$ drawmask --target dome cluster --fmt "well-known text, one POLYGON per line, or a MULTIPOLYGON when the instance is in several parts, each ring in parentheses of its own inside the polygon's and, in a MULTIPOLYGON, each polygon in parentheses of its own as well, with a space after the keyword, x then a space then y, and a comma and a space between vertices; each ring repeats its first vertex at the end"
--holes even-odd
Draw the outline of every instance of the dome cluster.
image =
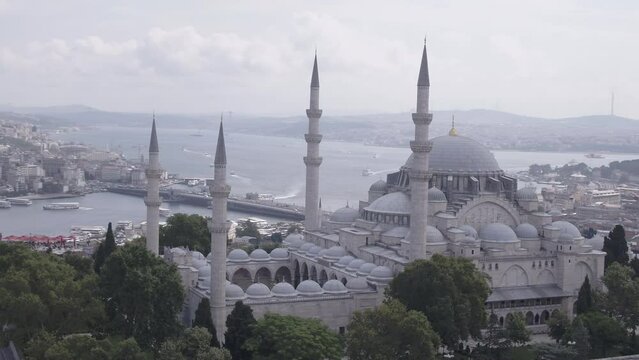
POLYGON ((256 249, 252 251, 250 255, 245 251, 241 249, 235 249, 230 252, 227 256, 227 261, 231 263, 246 263, 250 261, 263 262, 273 260, 285 260, 289 258, 289 253, 288 249, 284 248, 274 248, 269 255, 264 249, 256 249))
POLYGON ((276 284, 270 289, 265 284, 259 283, 253 283, 244 291, 238 285, 227 282, 226 287, 226 301, 233 301, 251 299, 258 300, 262 299, 277 298, 314 297, 325 295, 338 295, 347 294, 349 290, 361 291, 370 289, 364 278, 362 283, 353 282, 350 289, 339 281, 334 279, 326 281, 322 287, 316 281, 310 280, 304 280, 295 288, 292 284, 284 282, 276 284))

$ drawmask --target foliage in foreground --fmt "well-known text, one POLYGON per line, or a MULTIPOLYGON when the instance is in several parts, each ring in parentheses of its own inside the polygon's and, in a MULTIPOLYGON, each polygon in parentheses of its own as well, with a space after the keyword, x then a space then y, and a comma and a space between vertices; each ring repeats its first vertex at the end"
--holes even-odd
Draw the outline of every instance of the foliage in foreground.
POLYGON ((133 338, 126 339, 110 338, 99 340, 88 334, 79 334, 73 335, 60 339, 55 337, 53 334, 43 331, 30 340, 24 350, 27 359, 65 360, 69 359, 80 360, 112 359, 133 360, 148 360, 152 359, 151 354, 142 350, 133 338))
POLYGON ((231 360, 231 356, 228 350, 210 346, 212 336, 207 329, 200 327, 194 327, 185 330, 183 334, 178 338, 169 339, 161 345, 157 355, 157 360, 217 360, 231 360))
POLYGON ((256 322, 252 310, 249 305, 244 305, 242 301, 237 301, 232 311, 226 318, 225 346, 230 352, 234 360, 240 360, 250 359, 250 352, 244 348, 244 343, 252 336, 252 328, 256 322))
POLYGON ((168 218, 165 225, 160 227, 159 238, 159 245, 161 249, 165 246, 172 247, 185 247, 200 252, 206 256, 210 251, 211 236, 207 224, 207 220, 203 216, 195 214, 189 214, 177 213, 168 218))

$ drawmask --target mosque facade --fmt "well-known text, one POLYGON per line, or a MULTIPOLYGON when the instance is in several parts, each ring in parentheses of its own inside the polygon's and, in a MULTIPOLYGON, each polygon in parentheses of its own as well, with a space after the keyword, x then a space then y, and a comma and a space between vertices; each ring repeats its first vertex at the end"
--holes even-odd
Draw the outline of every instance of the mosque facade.
POLYGON ((307 179, 305 232, 287 235, 282 247, 269 252, 259 249, 248 254, 238 248, 227 253, 226 242, 222 240, 226 226, 225 200, 230 190, 226 184, 226 160, 222 126, 216 152, 215 177, 210 186, 213 203, 212 223, 212 253, 207 256, 180 248, 165 249, 164 258, 178 266, 187 294, 183 320, 189 325, 201 298, 210 297, 218 336, 223 340, 225 316, 239 299, 250 305, 258 318, 269 312, 319 319, 337 332, 344 332, 353 312, 378 306, 384 300, 384 291, 394 276, 413 260, 430 258, 434 254, 467 258, 486 275, 492 291, 486 302, 487 311, 501 324, 514 313, 521 313, 532 331, 546 331, 545 323, 554 311, 572 312, 579 288, 587 276, 595 288, 599 287, 604 268, 604 253, 591 245, 574 225, 545 212, 534 188, 518 188, 517 181, 503 172, 490 150, 473 139, 460 135, 453 125, 448 135, 429 139, 428 130, 433 115, 429 113, 429 76, 426 46, 424 46, 418 81, 416 112, 412 114, 416 137, 410 144, 412 153, 402 167, 370 186, 367 198, 354 207, 345 206, 322 219, 319 200, 320 141, 319 74, 316 57, 313 68, 310 103, 308 111, 309 131, 306 135, 307 154, 304 158, 307 179))

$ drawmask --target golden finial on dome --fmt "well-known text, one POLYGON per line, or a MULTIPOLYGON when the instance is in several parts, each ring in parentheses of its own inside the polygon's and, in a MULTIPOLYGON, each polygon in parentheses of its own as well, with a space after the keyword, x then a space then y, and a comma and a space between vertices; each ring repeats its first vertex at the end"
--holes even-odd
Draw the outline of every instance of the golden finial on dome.
POLYGON ((452 116, 452 126, 449 132, 449 136, 456 136, 458 135, 457 131, 455 127, 455 122, 454 113, 452 116))

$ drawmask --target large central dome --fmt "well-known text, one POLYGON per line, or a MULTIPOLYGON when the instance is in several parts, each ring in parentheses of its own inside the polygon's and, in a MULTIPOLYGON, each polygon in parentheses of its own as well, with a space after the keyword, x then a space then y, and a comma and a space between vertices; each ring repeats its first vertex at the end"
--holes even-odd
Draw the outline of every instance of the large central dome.
MULTIPOLYGON (((452 135, 448 135, 431 139, 432 145, 432 149, 429 155, 429 171, 434 174, 442 173, 447 174, 469 175, 502 172, 494 156, 488 148, 474 140, 463 136, 452 135)), ((412 153, 404 166, 407 168, 411 168, 413 157, 412 153)))

